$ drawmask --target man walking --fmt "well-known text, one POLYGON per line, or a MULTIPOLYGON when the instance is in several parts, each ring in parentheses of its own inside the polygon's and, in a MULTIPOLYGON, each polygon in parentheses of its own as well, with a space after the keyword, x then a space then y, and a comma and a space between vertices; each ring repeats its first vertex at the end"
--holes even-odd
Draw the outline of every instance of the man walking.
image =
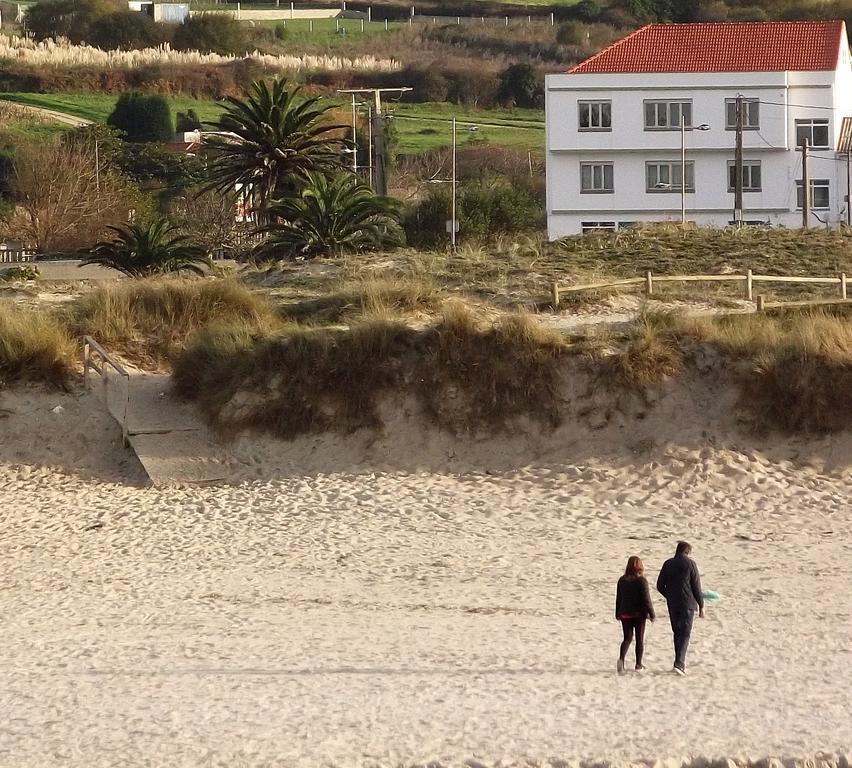
POLYGON ((680 675, 685 675, 685 661, 696 608, 700 618, 704 618, 704 604, 699 574, 696 563, 690 558, 691 545, 684 541, 678 541, 675 556, 664 563, 657 580, 656 588, 666 598, 674 640, 675 659, 672 671, 680 675))

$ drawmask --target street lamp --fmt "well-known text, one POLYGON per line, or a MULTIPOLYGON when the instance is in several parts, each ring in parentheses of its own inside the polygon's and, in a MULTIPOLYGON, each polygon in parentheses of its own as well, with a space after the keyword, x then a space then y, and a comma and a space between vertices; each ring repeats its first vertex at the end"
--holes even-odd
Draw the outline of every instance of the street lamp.
MULTIPOLYGON (((685 135, 686 129, 683 111, 681 110, 680 122, 681 144, 681 223, 684 227, 686 223, 686 170, 685 135)), ((697 126, 694 126, 693 130, 705 131, 710 130, 710 126, 706 124, 701 124, 697 126)))
POLYGON ((453 116, 452 123, 452 174, 450 179, 439 179, 433 178, 428 180, 428 183, 452 183, 451 208, 450 232, 451 240, 451 247, 455 250, 457 235, 456 208, 456 192, 457 184, 456 161, 457 133, 457 119, 453 116))

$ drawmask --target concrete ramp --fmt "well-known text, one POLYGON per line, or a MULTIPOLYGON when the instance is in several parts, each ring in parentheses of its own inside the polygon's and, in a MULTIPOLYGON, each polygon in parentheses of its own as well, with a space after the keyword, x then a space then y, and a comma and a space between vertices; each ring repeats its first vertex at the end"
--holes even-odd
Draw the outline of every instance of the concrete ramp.
POLYGON ((225 476, 227 452, 215 439, 192 406, 179 400, 174 396, 168 374, 151 374, 126 368, 127 376, 109 375, 100 389, 112 416, 122 425, 126 420, 128 440, 153 484, 210 483, 222 480, 225 476))

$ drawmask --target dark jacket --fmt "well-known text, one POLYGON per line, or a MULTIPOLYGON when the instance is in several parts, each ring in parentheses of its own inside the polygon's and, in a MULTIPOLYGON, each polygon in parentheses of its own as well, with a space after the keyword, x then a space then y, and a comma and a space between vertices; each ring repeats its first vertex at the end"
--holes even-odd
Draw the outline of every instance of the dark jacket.
POLYGON ((648 583, 644 576, 631 576, 623 575, 617 583, 616 606, 615 613, 617 618, 623 615, 631 615, 636 617, 656 619, 648 583))
POLYGON ((680 554, 666 561, 663 565, 657 580, 656 588, 666 599, 670 613, 677 612, 693 611, 699 608, 703 608, 704 604, 700 579, 696 563, 686 555, 680 554))

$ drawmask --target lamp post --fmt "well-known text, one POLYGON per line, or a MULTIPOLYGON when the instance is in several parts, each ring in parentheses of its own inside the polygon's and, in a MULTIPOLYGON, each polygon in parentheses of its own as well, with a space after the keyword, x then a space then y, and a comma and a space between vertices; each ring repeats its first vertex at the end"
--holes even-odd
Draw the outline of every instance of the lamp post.
MULTIPOLYGON (((681 109, 680 123, 681 143, 681 222, 682 228, 686 223, 686 163, 685 140, 686 127, 683 112, 681 109)), ((710 125, 702 124, 694 127, 694 130, 706 131, 710 129, 710 125)))
POLYGON ((457 184, 456 159, 457 133, 456 134, 457 120, 453 116, 452 125, 452 173, 449 179, 430 178, 426 183, 437 184, 448 183, 452 185, 451 200, 451 218, 449 224, 449 228, 451 247, 455 249, 457 240, 456 223, 456 188, 457 184))

